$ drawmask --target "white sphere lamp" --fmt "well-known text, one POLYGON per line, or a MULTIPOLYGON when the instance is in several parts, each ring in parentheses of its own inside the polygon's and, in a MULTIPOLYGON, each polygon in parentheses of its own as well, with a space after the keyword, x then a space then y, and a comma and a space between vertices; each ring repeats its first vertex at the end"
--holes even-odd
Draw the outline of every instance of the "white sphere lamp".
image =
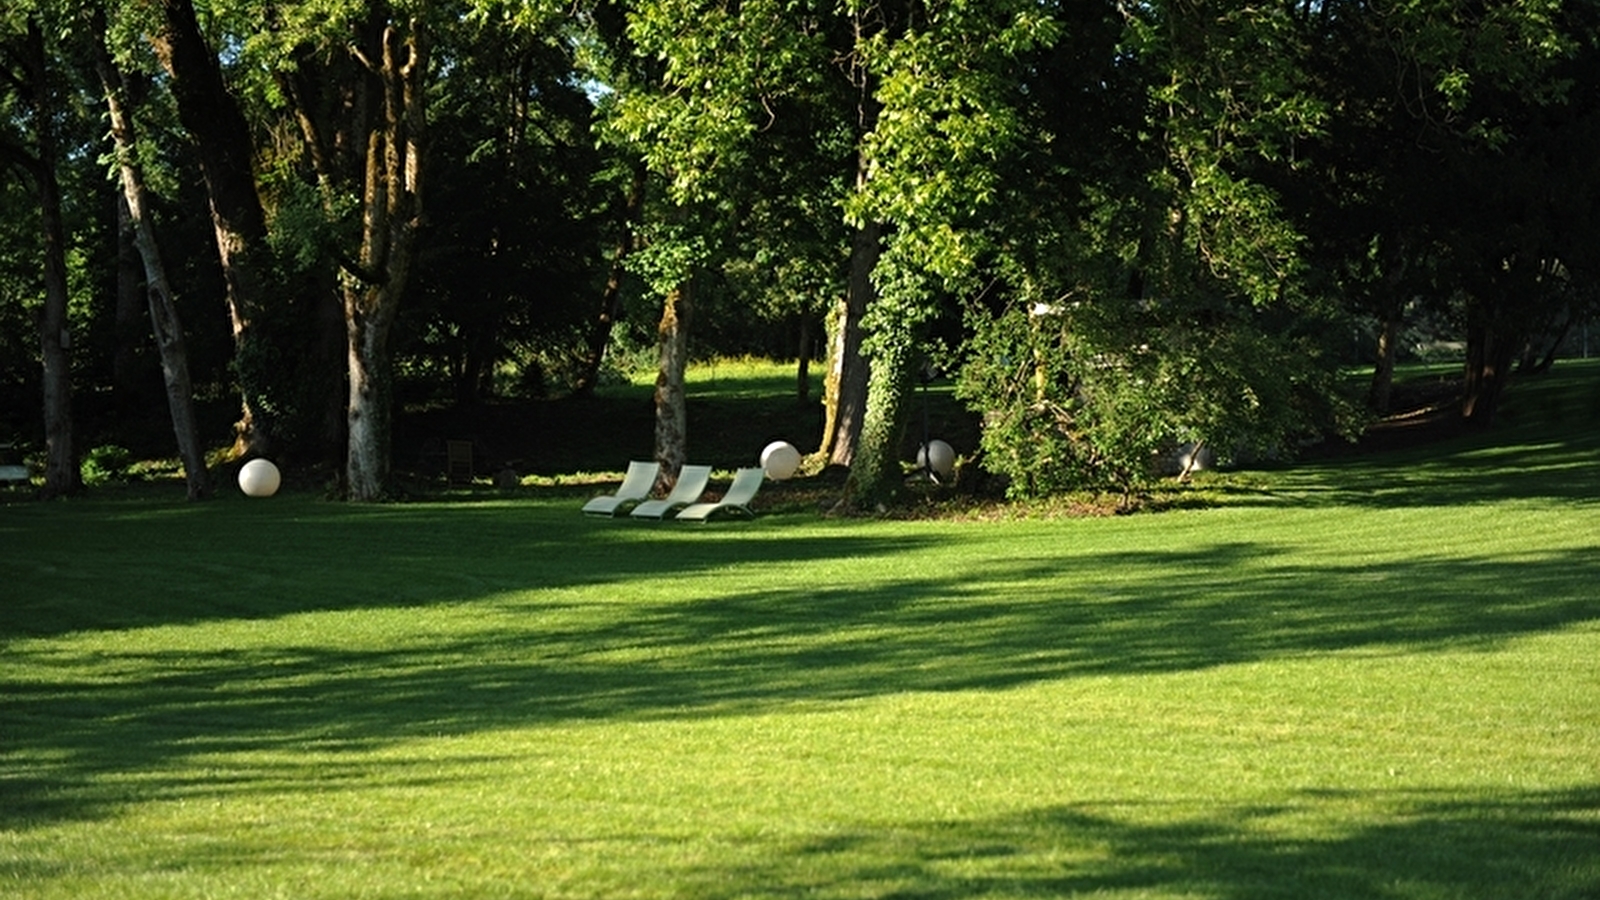
POLYGON ((785 480, 793 476, 800 465, 801 457, 797 449, 791 444, 785 441, 776 441, 767 445, 760 454, 760 463, 765 475, 774 480, 785 480))
POLYGON ((238 481, 240 488, 244 494, 250 497, 270 497, 279 489, 281 479, 279 470, 271 461, 258 457, 248 462, 239 470, 238 481))
POLYGON ((946 476, 950 475, 954 468, 956 456, 954 450, 948 443, 938 439, 933 439, 924 446, 919 448, 917 462, 919 468, 930 470, 937 475, 946 476))

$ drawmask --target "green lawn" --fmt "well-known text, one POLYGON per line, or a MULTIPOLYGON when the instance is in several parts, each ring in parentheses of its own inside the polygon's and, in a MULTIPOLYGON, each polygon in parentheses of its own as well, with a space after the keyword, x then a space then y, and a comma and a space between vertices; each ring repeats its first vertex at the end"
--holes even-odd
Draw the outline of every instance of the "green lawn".
POLYGON ((1207 479, 1189 509, 1124 517, 979 521, 828 519, 774 501, 758 520, 697 526, 585 519, 575 511, 588 488, 546 485, 365 509, 298 494, 193 504, 130 489, 63 503, 0 502, 0 897, 16 898, 177 897, 1114 898, 1593 898, 1600 890, 1600 367, 1576 365, 1513 394, 1500 432, 1415 451, 1207 479))

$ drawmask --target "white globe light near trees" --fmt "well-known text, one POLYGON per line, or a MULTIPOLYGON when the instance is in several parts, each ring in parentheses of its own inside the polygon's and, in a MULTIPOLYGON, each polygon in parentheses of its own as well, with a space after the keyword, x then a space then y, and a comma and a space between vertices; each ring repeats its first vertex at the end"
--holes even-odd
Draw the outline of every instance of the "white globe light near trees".
POLYGON ((258 458, 247 462, 238 472, 238 484, 245 495, 252 497, 271 497, 280 486, 280 473, 277 467, 270 461, 258 458))
POLYGON ((956 455, 950 444, 938 439, 933 439, 925 446, 919 448, 917 462, 919 468, 924 468, 942 476, 949 476, 954 468, 956 455))
POLYGON ((775 480, 784 480, 793 476, 800 465, 801 457, 797 449, 791 444, 785 441, 776 441, 767 445, 761 452, 760 463, 765 475, 775 480))

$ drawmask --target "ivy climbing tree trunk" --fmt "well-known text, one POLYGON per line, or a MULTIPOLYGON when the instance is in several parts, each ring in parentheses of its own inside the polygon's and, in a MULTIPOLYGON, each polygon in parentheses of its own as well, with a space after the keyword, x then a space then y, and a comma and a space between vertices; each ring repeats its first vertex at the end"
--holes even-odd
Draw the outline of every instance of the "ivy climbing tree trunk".
POLYGON ((896 455, 904 433, 916 365, 913 330, 907 322, 899 320, 882 320, 874 337, 877 347, 871 358, 871 370, 868 382, 868 399, 858 451, 851 467, 844 502, 860 508, 870 508, 891 498, 901 484, 896 455))
POLYGON ((867 76, 861 83, 872 99, 870 123, 857 144, 864 157, 853 193, 844 206, 848 219, 858 228, 881 222, 884 240, 870 275, 875 294, 863 317, 862 351, 870 366, 866 410, 843 501, 868 510, 891 498, 903 485, 896 463, 916 371, 925 353, 920 343, 943 298, 975 292, 975 274, 990 251, 995 224, 1012 211, 995 204, 1010 160, 1033 137, 1025 128, 1019 84, 1025 79, 1018 55, 1055 42, 1060 24, 1031 0, 991 0, 985 3, 955 3, 924 9, 918 3, 897 14, 878 4, 854 4, 857 64, 867 76))
POLYGON ((134 125, 127 97, 126 82, 100 37, 106 33, 104 17, 97 6, 91 18, 92 33, 97 36, 94 47, 95 63, 104 91, 122 186, 124 204, 135 247, 143 265, 150 320, 161 364, 167 400, 180 458, 184 467, 187 495, 190 500, 200 499, 211 493, 204 452, 198 434, 184 331, 149 215, 148 193, 137 155, 134 125))

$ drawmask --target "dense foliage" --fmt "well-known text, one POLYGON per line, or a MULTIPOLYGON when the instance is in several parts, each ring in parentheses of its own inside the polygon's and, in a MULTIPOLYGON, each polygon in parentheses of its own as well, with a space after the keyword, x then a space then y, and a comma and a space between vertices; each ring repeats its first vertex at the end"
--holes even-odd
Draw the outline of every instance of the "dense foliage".
POLYGON ((1376 361, 1370 404, 1381 413, 1394 360, 1421 341, 1463 347, 1463 417, 1487 425, 1511 369, 1538 366, 1595 311, 1594 252, 1600 233, 1600 10, 1588 2, 1061 2, 1029 0, 334 0, 328 3, 24 0, 0 15, 0 440, 42 448, 56 493, 88 447, 116 442, 116 433, 73 436, 67 425, 93 404, 141 422, 162 410, 159 371, 185 358, 196 396, 239 398, 233 455, 268 453, 291 464, 330 463, 353 499, 385 497, 392 406, 590 391, 616 359, 639 360, 659 342, 662 459, 684 455, 681 367, 688 355, 830 353, 826 427, 815 463, 848 463, 850 501, 873 505, 895 492, 910 392, 932 356, 959 371, 959 392, 984 419, 983 447, 966 449, 1021 496, 1087 488, 1135 491, 1175 450, 1203 446, 1223 458, 1287 452, 1304 439, 1351 431, 1360 414, 1334 387, 1337 366, 1376 361), (144 300, 155 255, 131 252, 139 222, 150 224, 185 340, 153 346, 144 300), (115 67, 130 137, 109 166, 103 52, 115 67), (149 206, 132 226, 117 210, 135 177, 149 206))

